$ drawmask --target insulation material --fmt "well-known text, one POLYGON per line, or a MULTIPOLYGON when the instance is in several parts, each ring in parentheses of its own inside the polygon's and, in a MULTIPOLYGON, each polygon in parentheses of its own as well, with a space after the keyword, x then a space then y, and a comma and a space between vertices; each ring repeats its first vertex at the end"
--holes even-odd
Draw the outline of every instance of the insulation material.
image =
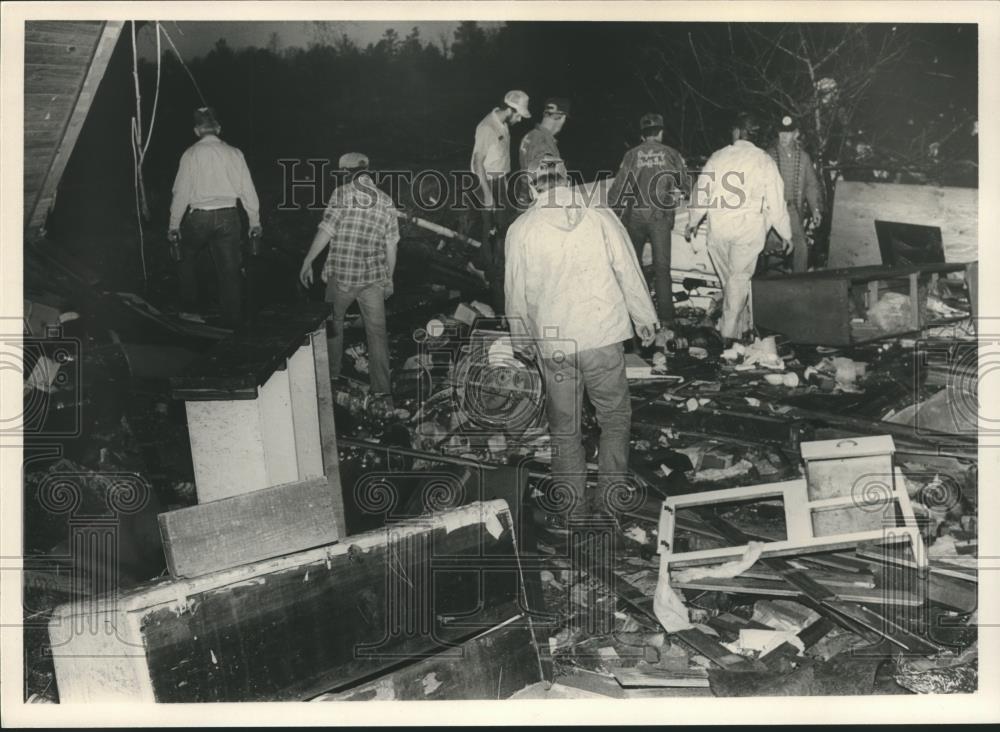
POLYGON ((910 329, 911 317, 911 302, 909 296, 893 292, 886 292, 879 298, 878 302, 868 310, 868 320, 881 330, 888 333, 905 331, 910 329))
POLYGON ((673 579, 681 583, 691 582, 707 578, 732 578, 738 576, 751 568, 759 558, 764 546, 764 542, 749 542, 743 555, 740 559, 718 565, 702 567, 695 567, 675 572, 673 579))

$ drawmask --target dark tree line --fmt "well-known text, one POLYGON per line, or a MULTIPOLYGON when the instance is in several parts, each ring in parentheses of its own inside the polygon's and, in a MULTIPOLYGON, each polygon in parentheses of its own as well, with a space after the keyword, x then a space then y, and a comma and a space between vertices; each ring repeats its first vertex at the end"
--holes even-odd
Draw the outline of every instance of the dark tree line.
MULTIPOLYGON (((803 124, 805 145, 835 175, 973 185, 977 182, 977 27, 951 25, 514 22, 490 29, 464 21, 450 38, 423 38, 416 27, 402 34, 389 30, 378 42, 362 47, 335 30, 317 23, 314 43, 304 49, 281 49, 279 24, 267 48, 232 49, 222 38, 205 56, 185 60, 207 103, 216 108, 226 139, 244 150, 261 193, 265 218, 281 198, 280 158, 336 158, 348 149, 368 152, 377 168, 460 170, 468 165, 475 123, 512 87, 528 91, 536 114, 547 96, 569 97, 574 109, 559 139, 564 158, 586 178, 616 167, 625 149, 636 142, 638 116, 659 110, 666 119, 666 139, 695 164, 727 141, 727 126, 735 110, 753 109, 772 127, 783 114, 795 114, 803 124)), ((65 206, 85 209, 93 223, 106 224, 108 213, 129 223, 132 180, 129 122, 135 108, 130 44, 121 40, 63 181, 65 206), (101 186, 93 186, 95 169, 102 170, 101 186)), ((190 111, 203 103, 186 70, 164 44, 157 112, 144 170, 154 229, 162 228, 179 155, 193 140, 190 111)), ((144 129, 148 129, 156 83, 156 63, 142 60, 139 70, 144 129)), ((151 22, 139 29, 140 35, 156 32, 151 22)), ((513 145, 530 125, 515 129, 513 145)))

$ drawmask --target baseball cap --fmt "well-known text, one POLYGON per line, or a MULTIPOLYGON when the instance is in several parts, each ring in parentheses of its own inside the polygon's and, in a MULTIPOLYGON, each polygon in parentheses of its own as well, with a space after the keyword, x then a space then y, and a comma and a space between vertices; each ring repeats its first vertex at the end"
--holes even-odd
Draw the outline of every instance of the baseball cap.
POLYGON ((651 128, 662 128, 664 125, 664 121, 662 115, 655 113, 646 113, 640 118, 639 125, 641 130, 645 130, 651 128))
POLYGON ((516 110, 523 118, 530 118, 530 111, 528 107, 529 97, 524 91, 518 90, 512 90, 507 92, 504 98, 504 103, 516 110))
POLYGON ((564 98, 553 97, 546 100, 544 107, 544 114, 547 115, 560 115, 559 114, 568 116, 570 111, 570 103, 568 99, 564 98))
POLYGON ((798 129, 798 125, 795 119, 789 115, 785 115, 780 119, 779 131, 786 132, 794 131, 798 129))
POLYGON ((219 125, 213 108, 205 106, 194 110, 193 117, 194 126, 200 128, 209 128, 218 127, 219 125))
POLYGON ((369 167, 369 160, 367 156, 361 153, 355 152, 347 153, 340 156, 338 164, 339 168, 343 170, 361 169, 369 167))

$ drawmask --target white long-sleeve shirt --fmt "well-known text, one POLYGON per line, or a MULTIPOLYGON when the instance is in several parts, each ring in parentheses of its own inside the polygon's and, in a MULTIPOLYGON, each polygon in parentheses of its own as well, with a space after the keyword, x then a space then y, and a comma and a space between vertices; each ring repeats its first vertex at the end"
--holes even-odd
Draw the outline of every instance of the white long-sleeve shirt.
POLYGON ((174 184, 169 226, 171 230, 178 229, 187 208, 216 209, 235 206, 237 198, 241 201, 247 213, 250 227, 260 226, 258 197, 243 153, 238 149, 229 145, 216 136, 210 134, 204 136, 185 151, 181 158, 174 184))
POLYGON ((784 184, 777 166, 768 154, 748 141, 738 140, 733 144, 716 151, 705 164, 695 183, 689 207, 690 224, 695 225, 707 214, 709 225, 709 236, 716 239, 763 240, 771 226, 785 239, 791 239, 790 224, 784 197, 784 184))
POLYGON ((609 209, 597 206, 587 206, 579 193, 565 187, 559 187, 542 193, 532 206, 512 224, 507 233, 505 283, 507 316, 514 334, 526 333, 535 339, 542 355, 550 358, 556 351, 570 349, 581 351, 606 346, 629 339, 633 333, 630 319, 638 325, 654 325, 657 317, 633 247, 625 229, 609 209))

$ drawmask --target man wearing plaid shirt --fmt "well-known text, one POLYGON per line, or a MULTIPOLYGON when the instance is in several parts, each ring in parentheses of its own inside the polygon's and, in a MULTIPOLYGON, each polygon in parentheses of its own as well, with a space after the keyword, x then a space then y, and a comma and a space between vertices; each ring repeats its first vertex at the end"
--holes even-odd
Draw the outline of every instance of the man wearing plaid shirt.
POLYGON ((340 157, 339 167, 348 173, 349 181, 338 187, 331 196, 312 244, 303 262, 299 277, 304 286, 309 287, 313 281, 313 262, 328 244, 329 251, 321 276, 326 285, 326 300, 334 305, 333 318, 334 334, 331 347, 331 376, 336 377, 340 373, 343 350, 343 325, 347 309, 357 299, 366 333, 372 394, 390 394, 389 356, 384 301, 393 291, 392 281, 399 237, 398 223, 391 199, 376 187, 368 170, 369 158, 359 153, 348 153, 340 157))

